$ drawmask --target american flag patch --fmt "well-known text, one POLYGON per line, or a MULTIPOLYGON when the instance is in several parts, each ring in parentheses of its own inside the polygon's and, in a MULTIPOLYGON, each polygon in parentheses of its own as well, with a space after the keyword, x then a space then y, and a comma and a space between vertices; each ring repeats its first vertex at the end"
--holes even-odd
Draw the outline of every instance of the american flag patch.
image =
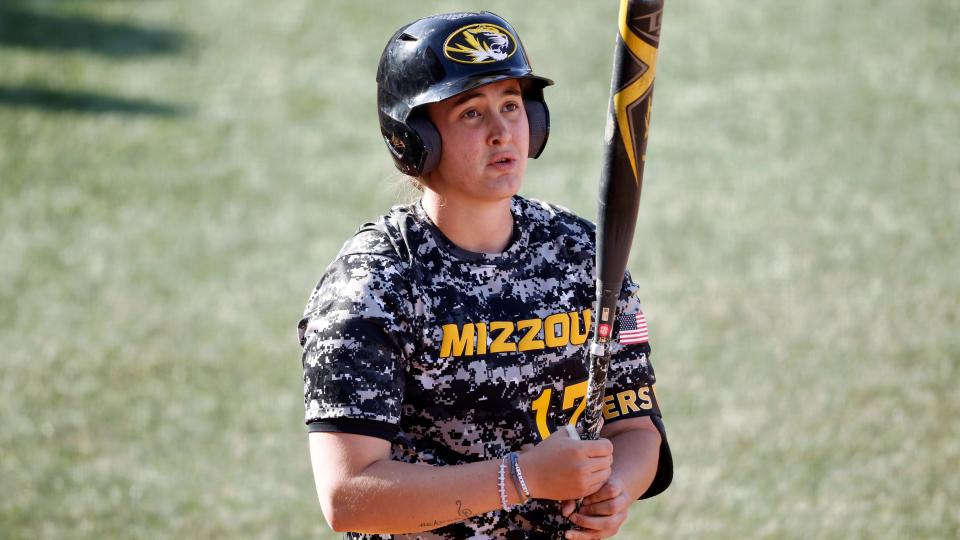
POLYGON ((626 345, 648 342, 648 332, 647 323, 643 312, 638 310, 636 313, 626 314, 622 314, 619 318, 619 332, 618 339, 621 344, 626 345))

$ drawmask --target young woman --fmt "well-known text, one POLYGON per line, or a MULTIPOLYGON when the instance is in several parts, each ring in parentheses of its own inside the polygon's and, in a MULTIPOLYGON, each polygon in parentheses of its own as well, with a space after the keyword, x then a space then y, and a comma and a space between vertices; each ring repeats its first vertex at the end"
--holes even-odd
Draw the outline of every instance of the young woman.
POLYGON ((605 538, 617 533, 633 501, 660 493, 670 483, 672 464, 653 388, 654 373, 635 284, 625 279, 620 307, 630 328, 613 347, 600 441, 579 441, 564 428, 578 423, 586 389, 586 354, 594 291, 594 226, 558 207, 518 196, 528 157, 537 157, 546 143, 549 117, 541 89, 553 82, 534 75, 518 37, 506 20, 487 12, 443 14, 418 20, 400 29, 386 45, 377 76, 381 131, 398 168, 416 181, 423 198, 362 226, 329 266, 311 296, 299 327, 303 356, 306 416, 315 479, 322 510, 330 526, 352 538, 605 538))

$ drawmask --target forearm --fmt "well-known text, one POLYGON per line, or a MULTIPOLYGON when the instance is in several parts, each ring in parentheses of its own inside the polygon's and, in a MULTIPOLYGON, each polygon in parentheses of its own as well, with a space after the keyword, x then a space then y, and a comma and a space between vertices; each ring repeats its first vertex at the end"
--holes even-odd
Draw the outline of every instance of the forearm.
POLYGON ((614 448, 613 471, 612 475, 621 479, 633 500, 638 499, 649 488, 656 474, 659 460, 659 452, 661 441, 660 434, 654 430, 641 429, 621 432, 609 438, 614 448))
MULTIPOLYGON (((392 533, 425 531, 440 527, 501 508, 498 486, 499 459, 462 465, 440 467, 410 464, 386 459, 374 462, 358 473, 340 482, 331 502, 336 508, 332 511, 337 517, 332 520, 327 516, 336 530, 369 533, 392 533)), ((517 504, 522 500, 509 475, 509 471, 505 471, 505 487, 509 504, 517 504)))

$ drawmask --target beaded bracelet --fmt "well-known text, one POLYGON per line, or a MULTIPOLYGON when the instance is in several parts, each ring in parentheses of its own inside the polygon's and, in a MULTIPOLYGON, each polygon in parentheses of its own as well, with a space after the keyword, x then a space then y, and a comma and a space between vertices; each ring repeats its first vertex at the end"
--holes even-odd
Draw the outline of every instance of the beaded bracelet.
POLYGON ((506 462, 509 456, 504 456, 504 457, 499 466, 498 481, 498 489, 503 511, 509 511, 512 507, 508 504, 505 486, 505 476, 506 462))
POLYGON ((520 491, 525 498, 525 502, 531 498, 531 494, 525 482, 519 463, 519 456, 515 453, 513 453, 512 461, 515 474, 515 480, 519 481, 520 489, 517 490, 520 491))

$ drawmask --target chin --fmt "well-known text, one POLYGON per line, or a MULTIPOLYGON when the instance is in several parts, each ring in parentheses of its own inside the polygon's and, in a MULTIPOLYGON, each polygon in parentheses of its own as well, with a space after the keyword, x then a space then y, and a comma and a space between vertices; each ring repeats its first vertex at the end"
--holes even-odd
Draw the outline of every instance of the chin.
POLYGON ((490 188, 491 199, 498 200, 511 198, 519 192, 522 186, 522 177, 512 175, 508 175, 505 177, 498 178, 490 188))
POLYGON ((487 190, 481 192, 475 192, 470 195, 470 198, 479 202, 490 203, 501 202, 510 199, 519 192, 519 189, 487 190))

